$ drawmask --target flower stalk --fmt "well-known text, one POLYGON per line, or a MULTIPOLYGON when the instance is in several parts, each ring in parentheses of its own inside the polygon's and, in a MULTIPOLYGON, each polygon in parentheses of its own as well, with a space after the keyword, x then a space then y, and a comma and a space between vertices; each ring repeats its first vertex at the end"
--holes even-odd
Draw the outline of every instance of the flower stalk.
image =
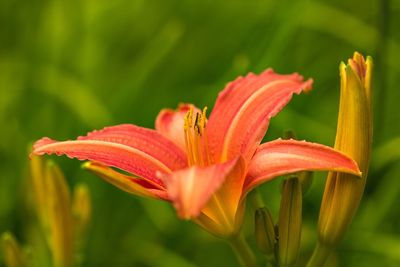
POLYGON ((256 267, 257 263, 256 258, 253 252, 249 246, 245 238, 242 233, 237 233, 239 234, 235 235, 228 239, 228 241, 236 255, 239 262, 242 267, 256 267))

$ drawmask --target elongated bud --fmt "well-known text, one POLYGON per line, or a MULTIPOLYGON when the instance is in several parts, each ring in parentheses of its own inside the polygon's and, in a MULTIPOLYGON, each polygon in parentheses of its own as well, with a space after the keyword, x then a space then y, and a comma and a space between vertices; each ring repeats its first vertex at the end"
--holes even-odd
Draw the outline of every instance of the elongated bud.
POLYGON ((256 242, 257 246, 261 252, 265 254, 269 262, 275 261, 275 252, 277 241, 275 234, 275 227, 272 215, 268 209, 264 207, 265 208, 260 208, 256 210, 255 215, 255 234, 256 242))
POLYGON ((37 156, 32 156, 30 163, 30 169, 31 173, 29 182, 32 187, 32 191, 34 207, 39 221, 43 228, 47 229, 48 225, 48 217, 46 213, 46 202, 47 192, 45 180, 45 173, 43 161, 41 157, 37 156))
POLYGON ((353 58, 349 59, 348 64, 340 63, 340 69, 341 83, 339 112, 337 130, 335 144, 336 149, 351 157, 357 162, 359 167, 363 174, 361 178, 348 174, 330 172, 328 176, 321 206, 318 224, 318 231, 319 243, 311 261, 316 263, 308 266, 321 266, 329 253, 329 248, 333 248, 339 243, 352 220, 357 210, 364 191, 369 165, 372 140, 371 76, 372 72, 372 59, 368 56, 366 62, 362 55, 355 52, 353 58))
POLYGON ((46 167, 47 211, 49 226, 49 245, 52 252, 54 266, 59 267, 69 267, 73 265, 73 225, 71 211, 70 193, 63 174, 57 166, 49 161, 46 167))
POLYGON ((4 257, 5 265, 8 267, 22 267, 26 266, 26 262, 24 253, 23 252, 18 243, 12 234, 8 232, 6 232, 2 234, 1 238, 2 248, 4 253, 4 257))
POLYGON ((282 196, 280 208, 278 228, 279 230, 279 266, 286 267, 295 266, 297 261, 300 248, 302 219, 302 194, 301 185, 298 178, 291 178, 284 180, 283 185, 282 196))
POLYGON ((76 185, 74 189, 73 195, 72 212, 74 220, 76 235, 79 236, 83 235, 87 227, 90 220, 91 214, 91 200, 90 193, 89 189, 86 184, 81 183, 76 185))

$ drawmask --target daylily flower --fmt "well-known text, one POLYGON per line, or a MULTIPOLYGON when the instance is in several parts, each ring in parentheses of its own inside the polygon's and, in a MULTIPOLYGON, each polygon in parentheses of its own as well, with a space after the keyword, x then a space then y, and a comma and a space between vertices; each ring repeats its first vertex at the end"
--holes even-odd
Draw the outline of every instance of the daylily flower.
POLYGON ((240 77, 228 84, 218 97, 209 119, 206 118, 206 108, 202 111, 190 104, 182 104, 176 111, 168 109, 162 110, 157 117, 155 130, 127 124, 108 127, 98 131, 94 131, 73 141, 58 142, 45 137, 35 143, 33 153, 38 155, 49 154, 66 155, 71 158, 90 161, 83 166, 118 187, 133 194, 156 198, 172 202, 180 218, 193 220, 208 231, 219 237, 230 237, 237 233, 242 223, 246 194, 255 187, 280 175, 306 170, 329 170, 361 175, 357 165, 352 159, 329 147, 319 144, 293 140, 276 140, 260 145, 270 121, 290 100, 294 93, 298 94, 311 89, 312 80, 305 81, 297 73, 289 75, 279 75, 269 69, 259 75, 249 74, 245 77, 240 77), (132 175, 123 174, 109 167, 115 167, 132 175))

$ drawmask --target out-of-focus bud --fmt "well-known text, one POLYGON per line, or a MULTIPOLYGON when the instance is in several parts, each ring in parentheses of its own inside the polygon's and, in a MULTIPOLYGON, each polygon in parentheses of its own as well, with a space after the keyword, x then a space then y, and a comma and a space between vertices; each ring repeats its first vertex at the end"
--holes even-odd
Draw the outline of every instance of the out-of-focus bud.
POLYGON ((91 200, 89 188, 85 184, 79 183, 81 184, 76 185, 74 189, 73 195, 72 212, 74 220, 75 230, 78 237, 82 235, 85 231, 88 224, 90 220, 91 214, 91 200))
POLYGON ((31 173, 29 182, 32 187, 32 191, 34 206, 34 208, 37 214, 38 219, 43 228, 47 228, 48 224, 48 217, 46 213, 46 202, 47 192, 45 180, 45 174, 43 160, 38 156, 32 156, 30 163, 30 169, 31 173))
POLYGON ((257 246, 261 252, 265 254, 268 261, 271 262, 276 262, 275 254, 276 256, 276 250, 277 240, 275 234, 275 226, 273 220, 273 218, 268 208, 260 208, 256 210, 255 215, 255 234, 256 242, 257 246))
POLYGON ((46 165, 45 180, 47 190, 46 201, 46 212, 48 217, 49 227, 49 238, 48 238, 50 249, 52 252, 54 266, 59 267, 68 267, 73 266, 73 224, 71 210, 70 192, 65 180, 64 176, 59 168, 51 161, 46 165))
POLYGON ((301 185, 298 178, 291 178, 284 180, 283 185, 282 196, 280 208, 278 228, 279 234, 279 266, 284 267, 295 266, 299 255, 301 237, 302 217, 302 194, 301 185))
POLYGON ((319 242, 310 261, 308 266, 322 266, 331 251, 341 240, 357 210, 364 191, 369 165, 372 140, 371 82, 372 68, 372 60, 369 56, 365 61, 362 55, 356 52, 352 58, 348 60, 348 64, 341 62, 340 69, 341 83, 339 112, 337 130, 335 144, 336 149, 351 157, 357 162, 362 174, 361 178, 349 174, 329 172, 321 206, 318 227, 318 236, 319 242))
POLYGON ((25 256, 18 243, 12 234, 8 232, 6 232, 2 234, 1 239, 2 247, 4 254, 5 265, 8 267, 22 267, 26 266, 26 261, 25 256))

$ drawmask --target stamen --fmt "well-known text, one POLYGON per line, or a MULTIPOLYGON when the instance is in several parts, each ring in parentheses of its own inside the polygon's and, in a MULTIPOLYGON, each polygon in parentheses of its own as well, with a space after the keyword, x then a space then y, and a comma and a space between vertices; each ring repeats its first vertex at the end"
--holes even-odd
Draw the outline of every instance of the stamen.
POLYGON ((184 124, 185 140, 187 150, 188 158, 189 165, 195 165, 206 166, 211 162, 208 147, 207 137, 205 133, 206 121, 207 123, 206 113, 207 107, 205 107, 202 112, 196 112, 193 123, 193 107, 186 113, 184 120, 184 124))
POLYGON ((184 118, 184 125, 185 141, 187 152, 188 160, 188 164, 191 166, 195 164, 195 160, 193 156, 193 150, 192 152, 193 142, 191 136, 192 119, 193 107, 190 107, 189 111, 186 114, 184 118))
POLYGON ((196 116, 194 126, 195 131, 200 135, 201 135, 201 125, 200 127, 199 122, 201 119, 201 115, 200 113, 196 113, 196 116))
POLYGON ((206 115, 207 109, 207 107, 204 107, 202 113, 201 127, 204 129, 206 127, 207 119, 206 115))

